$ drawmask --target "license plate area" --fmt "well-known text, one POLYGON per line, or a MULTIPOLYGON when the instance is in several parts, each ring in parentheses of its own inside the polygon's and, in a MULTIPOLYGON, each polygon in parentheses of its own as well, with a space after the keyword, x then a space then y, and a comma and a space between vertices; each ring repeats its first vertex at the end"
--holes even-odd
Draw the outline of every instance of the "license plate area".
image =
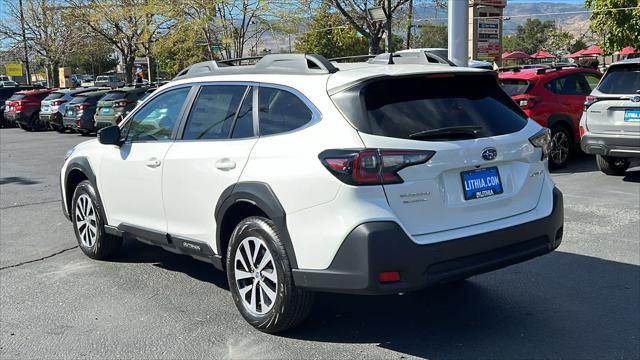
POLYGON ((624 113, 624 121, 627 122, 640 122, 640 110, 632 109, 626 109, 624 113))
POLYGON ((499 172, 497 167, 488 167, 461 172, 462 186, 465 200, 479 199, 503 193, 503 188, 500 177, 499 172))
POLYGON ((105 107, 101 109, 101 113, 103 114, 107 114, 110 113, 110 108, 105 107))

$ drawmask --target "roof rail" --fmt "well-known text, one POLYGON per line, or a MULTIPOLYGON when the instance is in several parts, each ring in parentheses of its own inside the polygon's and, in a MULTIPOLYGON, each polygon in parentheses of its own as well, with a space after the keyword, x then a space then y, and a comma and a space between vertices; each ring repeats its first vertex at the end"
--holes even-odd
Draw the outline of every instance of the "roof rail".
POLYGON ((342 57, 330 58, 329 61, 333 62, 337 62, 353 60, 370 59, 375 57, 375 55, 356 55, 354 56, 348 56, 342 57))
POLYGON ((220 62, 211 61, 207 61, 191 65, 180 72, 173 80, 213 75, 242 74, 293 74, 298 75, 321 74, 330 74, 339 71, 334 65, 321 55, 313 54, 269 54, 262 57, 255 65, 229 66, 225 63, 251 59, 249 58, 224 60, 220 62))
POLYGON ((380 54, 369 60, 368 62, 372 64, 422 64, 426 65, 433 64, 439 64, 452 66, 456 66, 454 63, 435 54, 427 51, 414 51, 416 52, 388 53, 380 54))

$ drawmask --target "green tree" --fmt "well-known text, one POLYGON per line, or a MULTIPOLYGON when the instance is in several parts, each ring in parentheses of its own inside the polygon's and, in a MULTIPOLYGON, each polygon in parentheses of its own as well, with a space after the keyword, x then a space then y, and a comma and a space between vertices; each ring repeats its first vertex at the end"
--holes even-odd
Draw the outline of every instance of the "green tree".
POLYGON ((514 36, 514 41, 517 45, 517 47, 510 51, 518 50, 530 54, 537 52, 539 50, 544 48, 548 40, 550 34, 555 28, 554 22, 550 21, 541 21, 538 19, 527 19, 526 23, 517 27, 517 32, 511 36, 514 36))
POLYGON ((576 39, 571 45, 569 49, 570 54, 571 53, 574 53, 580 50, 585 49, 586 49, 588 45, 587 44, 582 38, 578 38, 580 39, 576 39))
POLYGON ((165 78, 171 78, 176 75, 179 71, 192 64, 209 59, 210 55, 206 46, 196 44, 200 34, 194 27, 200 26, 195 23, 187 23, 182 26, 177 27, 167 34, 159 38, 154 44, 152 54, 157 64, 159 75, 165 78))
POLYGON ((114 55, 114 51, 113 46, 102 38, 93 34, 88 34, 80 40, 74 51, 70 52, 67 60, 64 65, 72 68, 74 72, 78 72, 83 73, 97 75, 103 74, 107 71, 113 70, 117 65, 118 62, 114 55))
POLYGON ((420 31, 415 41, 415 47, 440 48, 447 48, 448 44, 448 33, 446 25, 428 24, 424 24, 419 26, 420 31))
POLYGON ((295 44, 295 51, 300 52, 317 53, 329 58, 367 54, 368 50, 368 45, 366 39, 358 34, 339 14, 331 11, 329 5, 323 4, 317 10, 312 18, 307 31, 298 38, 295 44))
POLYGON ((507 35, 502 37, 502 43, 503 51, 507 52, 511 52, 516 51, 520 49, 520 45, 518 42, 518 40, 515 35, 507 35))
POLYGON ((547 40, 543 46, 544 50, 545 50, 555 55, 560 55, 567 54, 571 52, 572 44, 576 41, 571 33, 557 29, 553 29, 549 34, 547 40))
POLYGON ((590 28, 594 33, 599 35, 600 39, 599 43, 602 49, 608 53, 612 53, 626 46, 632 46, 637 49, 640 48, 640 0, 585 0, 585 6, 594 10, 590 17, 590 28), (616 8, 634 8, 632 9, 615 11, 616 8))

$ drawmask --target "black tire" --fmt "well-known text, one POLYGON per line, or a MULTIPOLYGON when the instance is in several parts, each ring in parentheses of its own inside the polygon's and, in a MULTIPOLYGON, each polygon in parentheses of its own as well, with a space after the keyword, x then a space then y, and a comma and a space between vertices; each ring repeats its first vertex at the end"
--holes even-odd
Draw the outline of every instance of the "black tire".
POLYGON ((549 168, 553 170, 564 168, 573 156, 575 148, 575 144, 572 132, 568 128, 567 126, 561 125, 556 125, 551 128, 551 147, 549 157, 549 168))
MULTIPOLYGON (((277 333, 295 327, 304 321, 308 315, 313 305, 313 293, 295 286, 288 257, 276 227, 271 220, 261 217, 250 217, 241 221, 236 227, 229 242, 226 262, 227 276, 234 303, 245 320, 258 330, 268 333, 277 333), (251 239, 258 239, 260 244, 266 247, 271 255, 273 260, 270 264, 274 266, 273 270, 266 268, 272 274, 275 270, 277 281, 275 288, 275 300, 265 307, 271 306, 271 308, 262 314, 251 311, 241 298, 239 282, 245 281, 253 283, 253 288, 245 293, 245 298, 252 295, 251 291, 255 291, 257 278, 263 278, 263 282, 267 282, 268 278, 262 275, 264 271, 256 271, 252 274, 258 273, 257 277, 247 278, 236 281, 236 266, 243 266, 240 261, 235 261, 235 257, 241 244, 251 239)), ((260 255, 261 247, 256 252, 255 262, 265 259, 266 251, 262 252, 262 259, 260 255)), ((256 292, 260 298, 260 307, 265 306, 265 300, 269 300, 260 292, 256 292)), ((259 302, 256 297, 255 303, 259 302)))
POLYGON ((104 229, 105 221, 103 217, 102 205, 98 199, 94 187, 87 179, 78 184, 74 192, 71 208, 71 217, 78 244, 84 254, 93 259, 107 259, 116 253, 121 246, 123 238, 107 234, 104 229), (85 237, 85 232, 94 233, 95 237, 93 239, 85 237), (91 209, 86 205, 80 205, 87 200, 90 200, 91 209), (84 232, 81 232, 82 226, 77 226, 80 221, 84 222, 84 232), (89 223, 93 224, 94 232, 91 232, 89 223))
POLYGON ((59 133, 64 133, 66 132, 66 128, 65 128, 61 126, 56 125, 52 125, 53 129, 59 133))
POLYGON ((26 131, 30 132, 34 130, 32 128, 28 126, 18 122, 18 124, 17 122, 19 128, 25 131, 26 131))
POLYGON ((619 176, 624 175, 626 171, 629 167, 630 163, 629 159, 625 158, 614 157, 608 156, 596 155, 596 162, 599 170, 608 175, 614 175, 619 176))

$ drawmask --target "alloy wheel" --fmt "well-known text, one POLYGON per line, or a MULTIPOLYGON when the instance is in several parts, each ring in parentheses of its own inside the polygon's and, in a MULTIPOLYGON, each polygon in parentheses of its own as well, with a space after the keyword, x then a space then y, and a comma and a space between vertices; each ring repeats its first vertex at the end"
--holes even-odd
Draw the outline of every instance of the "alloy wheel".
POLYGON ((85 194, 83 194, 78 197, 76 204, 75 219, 76 225, 80 239, 83 245, 90 248, 95 244, 97 237, 97 221, 95 209, 89 196, 85 194))
POLYGON ((561 131, 557 131, 553 136, 551 142, 551 148, 549 156, 556 164, 560 164, 564 163, 567 159, 570 151, 569 146, 569 140, 565 132, 561 131))
POLYGON ((247 311, 255 315, 263 315, 272 309, 276 300, 276 296, 278 289, 278 276, 273 257, 264 241, 256 237, 246 237, 239 245, 235 252, 234 263, 235 284, 243 305, 247 311))

